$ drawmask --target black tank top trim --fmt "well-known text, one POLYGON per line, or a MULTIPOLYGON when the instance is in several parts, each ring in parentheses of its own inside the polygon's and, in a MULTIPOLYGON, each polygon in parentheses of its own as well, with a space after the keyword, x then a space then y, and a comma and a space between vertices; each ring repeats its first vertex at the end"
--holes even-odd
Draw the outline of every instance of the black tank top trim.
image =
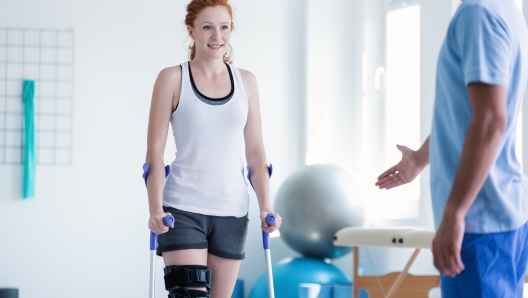
POLYGON ((201 93, 200 93, 195 84, 192 74, 190 64, 190 62, 188 63, 189 75, 193 91, 195 95, 196 95, 198 99, 207 104, 214 105, 222 105, 226 103, 233 97, 234 91, 234 81, 232 73, 230 66, 226 63, 225 63, 228 70, 231 84, 231 89, 230 93, 226 96, 221 98, 211 98, 206 96, 201 93))

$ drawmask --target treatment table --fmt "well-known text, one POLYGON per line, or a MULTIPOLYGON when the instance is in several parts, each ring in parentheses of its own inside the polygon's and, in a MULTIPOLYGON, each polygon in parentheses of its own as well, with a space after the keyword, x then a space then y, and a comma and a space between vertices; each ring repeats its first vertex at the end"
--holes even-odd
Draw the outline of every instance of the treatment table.
POLYGON ((415 276, 407 272, 419 253, 421 249, 431 249, 433 240, 435 235, 435 231, 422 229, 403 228, 399 229, 366 228, 352 227, 348 227, 337 231, 334 237, 334 245, 352 247, 353 251, 353 298, 358 298, 359 288, 363 289, 369 292, 369 298, 427 298, 429 292, 432 288, 439 287, 440 280, 439 275, 427 275, 415 276), (415 250, 402 271, 390 273, 383 276, 359 276, 358 271, 358 255, 359 247, 370 247, 414 248, 415 250))

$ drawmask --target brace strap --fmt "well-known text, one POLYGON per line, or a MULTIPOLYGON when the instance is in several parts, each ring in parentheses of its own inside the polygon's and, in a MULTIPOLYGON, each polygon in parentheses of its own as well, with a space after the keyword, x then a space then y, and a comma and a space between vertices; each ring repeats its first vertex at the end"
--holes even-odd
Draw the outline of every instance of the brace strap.
POLYGON ((182 288, 178 288, 169 292, 169 298, 210 298, 210 296, 207 292, 203 291, 195 290, 189 290, 182 288))
POLYGON ((168 266, 164 268, 165 275, 164 277, 166 290, 170 291, 172 289, 177 286, 180 287, 206 287, 207 289, 211 289, 212 274, 212 270, 206 266, 198 265, 185 265, 183 266, 168 266))

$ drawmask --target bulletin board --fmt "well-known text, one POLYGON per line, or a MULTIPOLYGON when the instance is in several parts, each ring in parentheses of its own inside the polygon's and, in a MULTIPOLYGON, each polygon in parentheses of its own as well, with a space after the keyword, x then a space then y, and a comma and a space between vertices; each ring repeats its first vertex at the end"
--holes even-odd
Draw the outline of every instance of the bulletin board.
POLYGON ((72 161, 73 83, 74 30, 26 29, 0 27, 0 164, 22 164, 24 147, 24 115, 22 97, 22 85, 24 80, 35 80, 34 110, 35 114, 35 132, 37 165, 70 165, 72 161))

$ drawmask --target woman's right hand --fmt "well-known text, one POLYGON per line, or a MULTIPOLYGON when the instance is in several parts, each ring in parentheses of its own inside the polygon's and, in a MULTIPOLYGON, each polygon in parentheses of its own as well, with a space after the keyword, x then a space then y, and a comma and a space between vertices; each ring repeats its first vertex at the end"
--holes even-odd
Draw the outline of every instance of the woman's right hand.
POLYGON ((260 212, 261 224, 261 228, 264 232, 271 233, 275 231, 280 228, 282 221, 282 217, 277 213, 272 212, 272 211, 267 210, 265 211, 260 212), (268 225, 266 218, 267 218, 268 214, 273 214, 275 218, 275 223, 272 225, 268 225))
POLYGON ((423 170, 424 166, 420 164, 417 152, 412 150, 405 146, 397 145, 398 150, 400 150, 402 154, 402 159, 399 163, 394 166, 390 168, 379 176, 377 182, 374 184, 381 189, 390 189, 401 185, 406 184, 414 180, 419 174, 423 170))
MULTIPOLYGON (((164 221, 163 220, 166 216, 171 215, 171 213, 165 212, 155 212, 157 213, 152 213, 150 214, 149 223, 149 229, 153 232, 159 235, 160 234, 166 233, 169 229, 169 227, 165 225, 164 221)), ((172 225, 171 228, 174 228, 174 225, 172 225)))

